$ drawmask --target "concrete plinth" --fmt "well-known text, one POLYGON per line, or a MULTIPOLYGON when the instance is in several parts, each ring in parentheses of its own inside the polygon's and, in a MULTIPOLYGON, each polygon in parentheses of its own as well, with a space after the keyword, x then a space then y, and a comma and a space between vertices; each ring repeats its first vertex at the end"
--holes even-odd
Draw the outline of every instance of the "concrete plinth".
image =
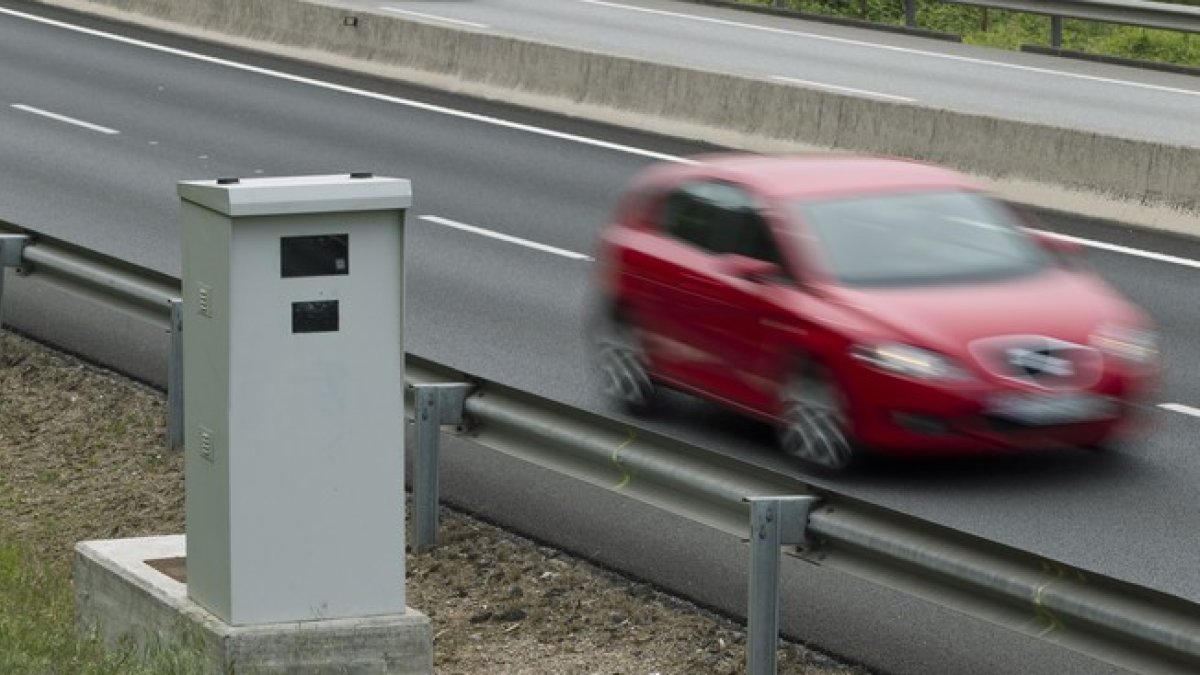
POLYGON ((197 644, 211 663, 211 672, 312 675, 330 673, 427 675, 433 673, 432 632, 429 617, 409 608, 401 615, 234 626, 225 623, 188 598, 184 574, 185 535, 152 537, 77 543, 74 569, 77 622, 81 632, 97 631, 107 645, 116 646, 129 639, 144 647, 149 644, 197 644))

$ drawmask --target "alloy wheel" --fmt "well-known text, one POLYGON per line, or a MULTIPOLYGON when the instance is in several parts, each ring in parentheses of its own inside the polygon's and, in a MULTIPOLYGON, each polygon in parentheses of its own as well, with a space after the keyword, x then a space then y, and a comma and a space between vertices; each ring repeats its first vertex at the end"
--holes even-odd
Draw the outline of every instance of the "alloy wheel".
POLYGON ((789 378, 781 393, 781 418, 778 441, 785 452, 805 463, 829 471, 843 471, 856 459, 856 450, 846 431, 847 421, 842 397, 836 385, 824 370, 816 367, 810 367, 789 378))

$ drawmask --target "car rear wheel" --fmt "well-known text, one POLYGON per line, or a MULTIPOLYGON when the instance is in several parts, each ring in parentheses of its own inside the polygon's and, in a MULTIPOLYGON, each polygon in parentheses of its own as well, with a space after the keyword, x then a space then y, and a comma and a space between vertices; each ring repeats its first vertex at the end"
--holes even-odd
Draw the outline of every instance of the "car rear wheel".
POLYGON ((603 394, 613 404, 635 415, 642 416, 652 413, 658 404, 660 394, 656 385, 650 377, 646 365, 646 356, 636 329, 618 318, 605 321, 597 341, 597 363, 603 394))
POLYGON ((847 420, 844 397, 828 371, 819 365, 810 363, 798 369, 785 382, 780 395, 781 410, 778 436, 780 445, 785 452, 811 467, 830 472, 841 472, 851 466, 858 457, 859 452, 847 431, 847 420))

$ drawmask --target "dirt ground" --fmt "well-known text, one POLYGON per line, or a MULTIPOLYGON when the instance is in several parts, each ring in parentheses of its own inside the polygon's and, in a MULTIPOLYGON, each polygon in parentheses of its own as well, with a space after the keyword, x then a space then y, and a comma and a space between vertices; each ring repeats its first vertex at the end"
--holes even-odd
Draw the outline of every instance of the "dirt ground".
MULTIPOLYGON (((408 604, 432 617, 436 669, 439 674, 596 675, 734 674, 744 672, 744 627, 671 596, 457 512, 443 509, 440 547, 432 552, 408 556, 408 604)), ((68 569, 73 544, 78 540, 176 533, 184 530, 182 456, 165 450, 165 398, 160 392, 5 332, 0 343, 0 536, 16 538, 34 550, 40 562, 68 569)), ((779 651, 779 673, 820 675, 866 673, 795 644, 784 644, 779 651)))

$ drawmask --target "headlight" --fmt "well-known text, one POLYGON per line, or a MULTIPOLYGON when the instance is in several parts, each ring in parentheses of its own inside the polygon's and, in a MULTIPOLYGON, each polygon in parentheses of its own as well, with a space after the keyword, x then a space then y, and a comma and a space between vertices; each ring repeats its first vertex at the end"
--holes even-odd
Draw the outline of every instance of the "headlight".
POLYGON ((1106 354, 1137 365, 1149 365, 1157 362, 1159 338, 1157 333, 1147 329, 1106 325, 1099 328, 1091 337, 1092 345, 1106 354))
POLYGON ((961 380, 970 378, 969 373, 948 358, 927 350, 910 345, 893 343, 877 345, 858 345, 851 350, 851 356, 880 370, 904 376, 921 379, 961 380))

